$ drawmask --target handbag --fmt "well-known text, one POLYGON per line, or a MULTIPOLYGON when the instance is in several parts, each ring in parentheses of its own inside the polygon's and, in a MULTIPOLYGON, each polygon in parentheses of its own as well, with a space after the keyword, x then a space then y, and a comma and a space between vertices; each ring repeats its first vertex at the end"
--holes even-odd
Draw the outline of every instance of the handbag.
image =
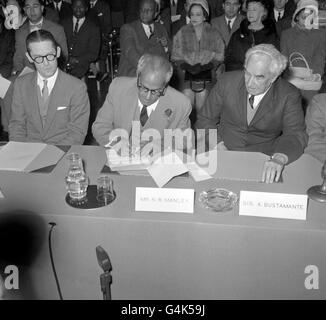
POLYGON ((321 88, 322 82, 320 74, 313 74, 313 70, 310 68, 308 63, 305 58, 301 53, 297 52, 293 52, 289 58, 289 76, 287 80, 299 89, 304 90, 310 90, 317 91, 321 88), (293 64, 294 61, 301 61, 305 63, 305 67, 294 67, 293 64))
POLYGON ((211 69, 207 69, 209 70, 204 70, 196 74, 192 74, 187 71, 186 70, 185 76, 185 80, 190 82, 190 89, 196 93, 199 93, 205 90, 207 85, 211 83, 212 82, 212 78, 211 69))

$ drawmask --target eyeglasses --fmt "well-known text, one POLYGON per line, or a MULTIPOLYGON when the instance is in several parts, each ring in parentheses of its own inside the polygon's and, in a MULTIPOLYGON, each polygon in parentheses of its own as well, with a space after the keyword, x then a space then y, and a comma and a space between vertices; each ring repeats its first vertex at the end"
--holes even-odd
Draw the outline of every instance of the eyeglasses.
POLYGON ((44 56, 40 56, 34 57, 34 58, 30 56, 33 61, 38 64, 42 64, 44 61, 44 59, 45 57, 48 62, 54 61, 56 58, 56 54, 48 54, 44 56))
POLYGON ((140 91, 146 94, 147 94, 149 91, 152 96, 163 96, 166 88, 166 84, 163 88, 155 89, 150 89, 146 87, 142 84, 140 83, 139 76, 137 79, 137 86, 140 91))

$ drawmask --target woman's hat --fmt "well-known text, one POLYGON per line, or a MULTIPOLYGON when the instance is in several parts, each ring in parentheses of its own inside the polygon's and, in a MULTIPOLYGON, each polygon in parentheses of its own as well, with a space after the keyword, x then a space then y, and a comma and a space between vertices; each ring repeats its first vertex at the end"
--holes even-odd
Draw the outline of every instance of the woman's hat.
POLYGON ((196 4, 201 5, 204 10, 206 11, 207 15, 209 15, 209 6, 206 0, 190 0, 189 7, 189 9, 192 5, 196 4))

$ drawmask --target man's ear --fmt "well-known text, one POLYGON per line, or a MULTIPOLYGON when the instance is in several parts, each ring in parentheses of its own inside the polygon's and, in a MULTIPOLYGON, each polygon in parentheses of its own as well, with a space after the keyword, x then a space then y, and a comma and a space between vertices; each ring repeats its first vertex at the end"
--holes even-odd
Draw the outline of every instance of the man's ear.
POLYGON ((57 52, 57 53, 56 57, 59 58, 61 54, 61 49, 58 45, 56 50, 57 52))
POLYGON ((32 63, 33 65, 34 62, 30 56, 28 52, 25 53, 25 54, 30 63, 32 63))

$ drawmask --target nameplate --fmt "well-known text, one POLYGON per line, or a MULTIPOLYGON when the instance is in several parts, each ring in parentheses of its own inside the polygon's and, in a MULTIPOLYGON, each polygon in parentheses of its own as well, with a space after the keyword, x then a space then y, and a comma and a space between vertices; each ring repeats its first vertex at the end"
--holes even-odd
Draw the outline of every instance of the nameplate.
POLYGON ((254 192, 248 191, 240 191, 239 215, 275 218, 288 219, 306 220, 307 204, 307 195, 290 194, 276 193, 254 192))
POLYGON ((165 212, 173 212, 194 213, 194 189, 156 188, 150 188, 136 187, 135 208, 136 211, 142 211, 165 212))

